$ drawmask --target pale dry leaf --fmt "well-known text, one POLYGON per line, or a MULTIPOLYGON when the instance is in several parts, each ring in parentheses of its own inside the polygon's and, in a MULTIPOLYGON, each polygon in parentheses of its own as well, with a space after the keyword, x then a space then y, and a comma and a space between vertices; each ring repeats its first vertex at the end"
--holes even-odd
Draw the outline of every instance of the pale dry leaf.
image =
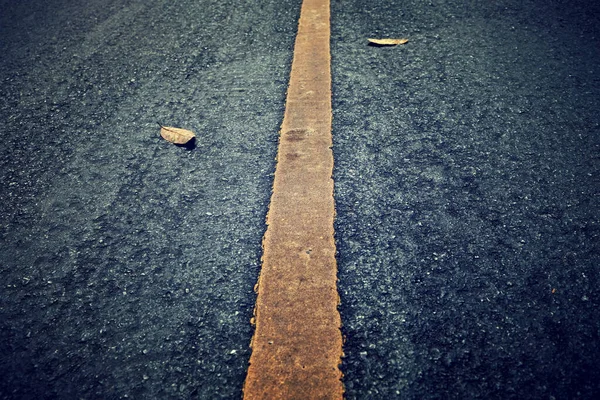
POLYGON ((183 145, 189 142, 195 138, 195 134, 189 130, 179 128, 167 126, 163 126, 159 124, 161 127, 160 133, 163 138, 171 143, 183 145))
POLYGON ((401 39, 374 39, 371 38, 367 39, 369 43, 380 46, 394 46, 404 44, 408 42, 408 39, 403 38, 401 39))

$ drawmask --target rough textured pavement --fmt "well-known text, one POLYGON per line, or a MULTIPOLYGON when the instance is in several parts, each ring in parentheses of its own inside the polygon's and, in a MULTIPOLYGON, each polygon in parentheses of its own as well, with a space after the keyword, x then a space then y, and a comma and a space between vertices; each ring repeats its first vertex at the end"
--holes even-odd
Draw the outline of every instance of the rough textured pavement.
MULTIPOLYGON (((240 398, 248 360, 252 310, 277 144, 300 1, 235 2, 204 0, 96 0, 0 1, 0 327, 0 399, 155 398, 240 398), (157 122, 195 130, 199 137, 196 149, 178 148, 159 139, 157 122)), ((340 309, 345 337, 344 381, 347 399, 596 398, 600 395, 599 229, 600 143, 600 10, 594 2, 521 0, 473 1, 371 1, 332 1, 332 36, 334 140, 340 309), (367 37, 408 37, 407 45, 390 48, 367 47, 367 37)))
POLYGON ((44 2, 0 2, 0 47, 1 193, 0 234, 2 283, 0 287, 0 397, 13 399, 144 398, 240 398, 248 361, 252 310, 274 162, 300 3, 282 1, 247 3, 215 1, 64 1, 44 2), (157 123, 193 129, 198 135, 197 147, 192 152, 161 140, 157 123))
POLYGON ((532 1, 374 1, 333 2, 333 45, 334 141, 341 312, 346 340, 344 368, 347 398, 469 399, 538 399, 597 398, 600 394, 600 343, 599 276, 600 254, 600 7, 582 2, 532 1), (366 37, 407 37, 411 41, 402 47, 380 48, 365 46, 366 37))

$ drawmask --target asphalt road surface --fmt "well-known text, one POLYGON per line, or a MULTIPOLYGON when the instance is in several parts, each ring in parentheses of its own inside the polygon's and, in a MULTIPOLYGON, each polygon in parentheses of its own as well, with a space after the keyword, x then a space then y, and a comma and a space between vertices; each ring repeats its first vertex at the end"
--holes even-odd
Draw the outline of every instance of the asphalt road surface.
MULTIPOLYGON (((301 0, 246 2, 206 0, 55 0, 0 1, 0 399, 240 398, 250 352, 251 324, 265 222, 301 0), (161 140, 156 122, 194 130, 199 138, 194 149, 178 147, 161 140)), ((347 399, 592 399, 600 397, 600 189, 600 5, 595 2, 546 0, 451 1, 332 1, 332 52, 336 222, 341 312, 345 344, 342 368, 347 399), (396 47, 367 46, 368 37, 408 37, 409 43, 396 47)))

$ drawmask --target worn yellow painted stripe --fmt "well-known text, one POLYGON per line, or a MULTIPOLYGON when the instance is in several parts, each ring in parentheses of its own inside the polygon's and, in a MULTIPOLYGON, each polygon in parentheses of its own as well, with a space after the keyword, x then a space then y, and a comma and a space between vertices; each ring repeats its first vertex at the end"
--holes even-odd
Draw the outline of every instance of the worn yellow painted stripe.
POLYGON ((303 0, 287 97, 285 114, 281 129, 273 191, 267 219, 267 229, 263 242, 263 263, 257 287, 258 296, 255 311, 255 334, 252 341, 252 353, 244 389, 244 399, 342 399, 343 391, 339 366, 342 354, 342 341, 340 316, 337 309, 339 298, 336 285, 337 273, 333 224, 335 214, 332 177, 333 163, 331 127, 330 12, 329 0, 303 0))

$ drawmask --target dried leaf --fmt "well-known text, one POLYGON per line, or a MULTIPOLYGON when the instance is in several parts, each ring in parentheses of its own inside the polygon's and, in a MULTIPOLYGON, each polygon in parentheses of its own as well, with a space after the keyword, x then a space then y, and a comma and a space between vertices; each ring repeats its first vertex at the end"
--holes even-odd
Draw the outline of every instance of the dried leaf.
POLYGON ((159 125, 162 127, 160 133, 163 138, 168 141, 175 144, 180 144, 182 145, 187 143, 191 140, 195 138, 195 134, 192 131, 184 129, 166 126, 159 125))
POLYGON ((407 43, 409 39, 374 39, 370 38, 368 39, 369 43, 380 46, 394 46, 407 43))

